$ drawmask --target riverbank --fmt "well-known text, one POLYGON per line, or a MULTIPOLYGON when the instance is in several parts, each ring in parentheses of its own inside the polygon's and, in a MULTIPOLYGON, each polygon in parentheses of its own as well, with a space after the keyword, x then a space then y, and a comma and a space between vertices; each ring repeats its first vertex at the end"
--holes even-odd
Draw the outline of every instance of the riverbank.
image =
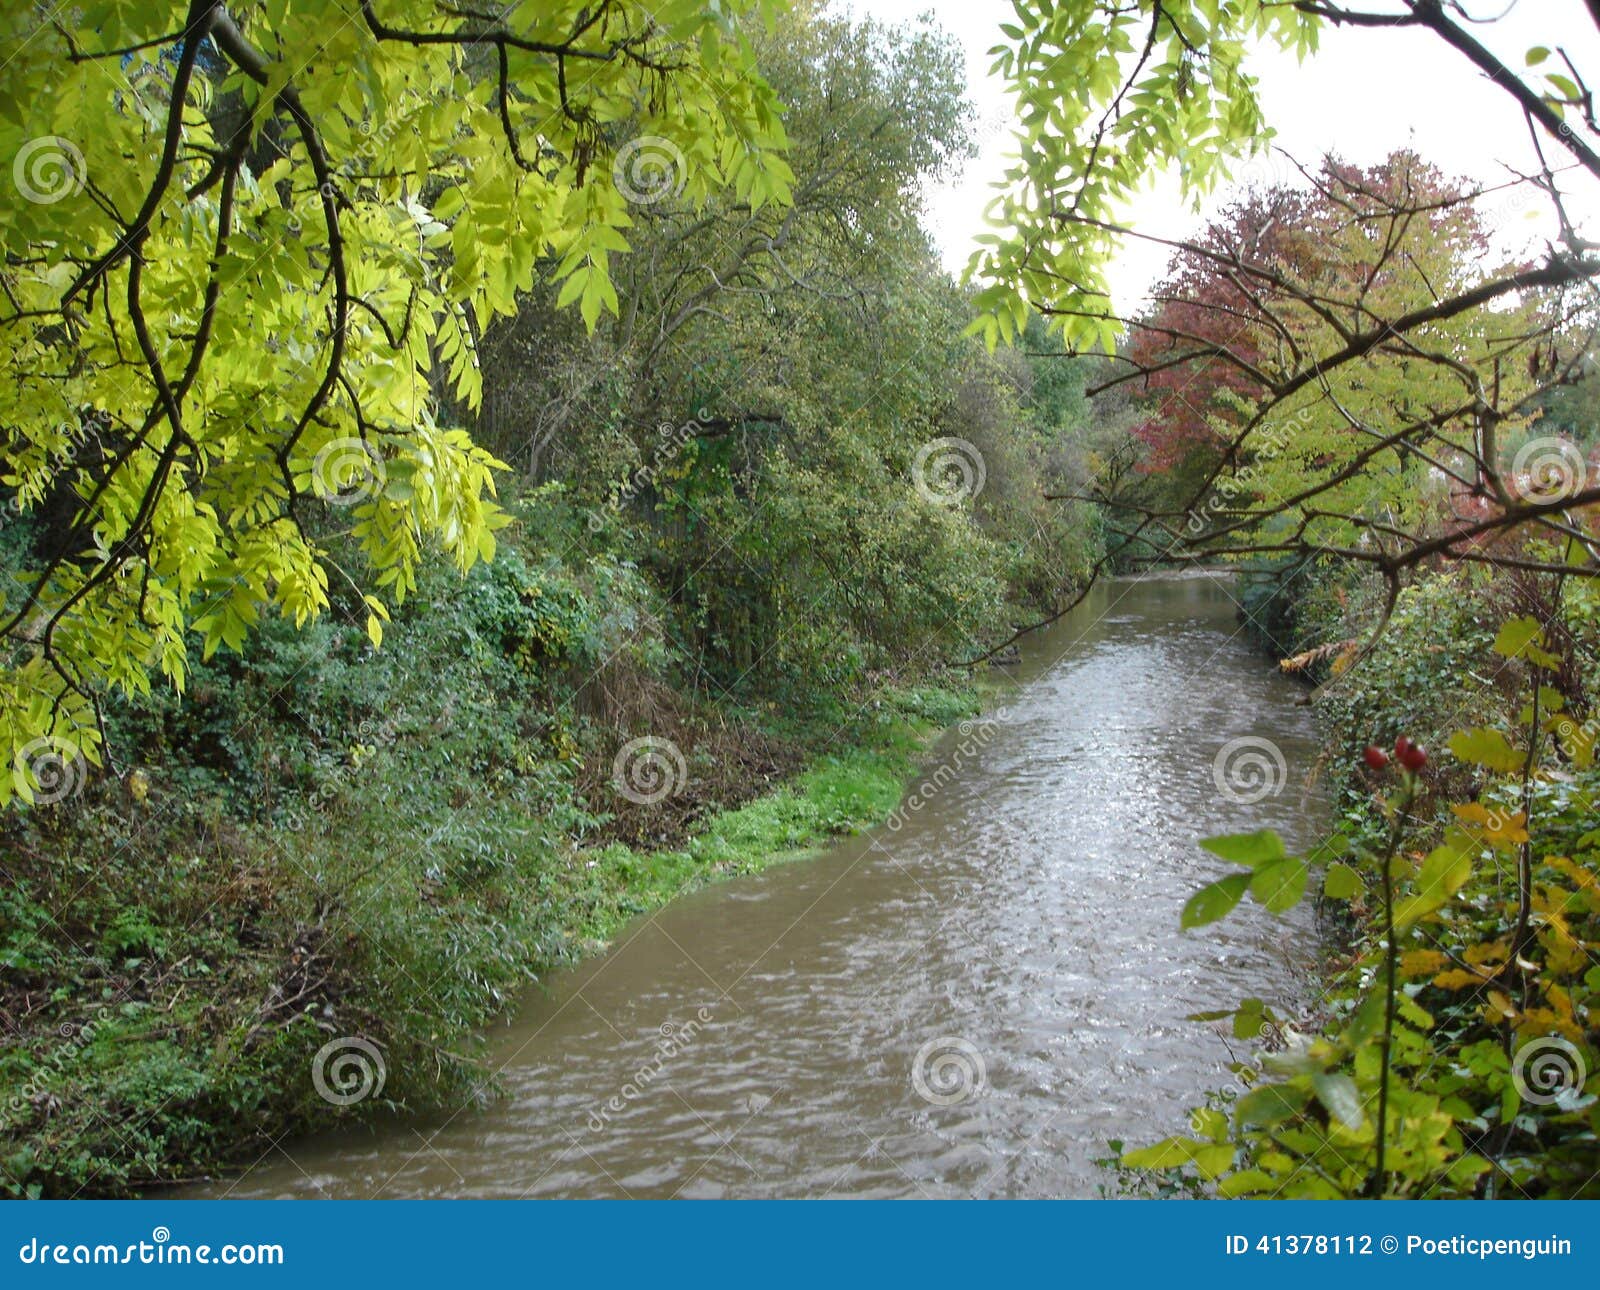
MULTIPOLYGON (((893 810, 928 741, 979 704, 971 683, 883 683, 854 700, 821 696, 811 712, 721 712, 711 733, 680 717, 663 770, 671 779, 617 802, 634 813, 597 815, 579 793, 543 792, 541 818, 524 814, 530 797, 516 792, 467 796, 437 773, 448 765, 470 686, 448 676, 437 695, 455 710, 449 736, 419 698, 359 722, 349 751, 309 790, 283 796, 272 821, 229 819, 218 801, 201 821, 172 808, 165 784, 136 796, 104 783, 75 796, 71 812, 45 811, 7 853, 0 955, 6 1042, 0 1053, 0 1191, 14 1196, 130 1195, 250 1163, 268 1142, 361 1117, 419 1113, 494 1094, 477 1059, 476 1031, 546 973, 599 951, 622 924, 702 885, 809 854, 829 839, 879 822, 893 810), (709 764, 705 746, 736 758, 740 785, 709 764), (365 1079, 359 1099, 340 1080, 365 1079), (136 904, 116 893, 140 889, 136 904)), ((555 784, 583 785, 585 762, 572 755, 555 784)), ((414 671, 421 643, 399 636, 394 646, 414 671)), ((619 751, 608 791, 628 788, 619 751)))
POLYGON ((1376 625, 1381 590, 1345 574, 1301 582, 1276 617, 1296 655, 1286 668, 1321 681, 1315 708, 1328 737, 1321 772, 1336 796, 1337 832, 1319 851, 1313 884, 1335 942, 1316 1007, 1305 1017, 1281 1019, 1255 1001, 1216 997, 1210 1016, 1259 1046, 1237 1068, 1234 1081, 1191 1117, 1191 1134, 1130 1151, 1123 1163, 1149 1172, 1144 1184, 1163 1194, 1329 1198, 1376 1195, 1422 1198, 1595 1198, 1600 1190, 1600 854, 1594 696, 1600 692, 1595 601, 1590 593, 1507 574, 1449 567, 1430 572, 1402 594, 1382 638, 1360 659, 1354 647, 1376 625), (1402 756, 1401 736, 1423 747, 1402 756))
POLYGON ((952 724, 979 711, 983 692, 978 685, 967 683, 883 689, 864 704, 847 724, 818 739, 818 752, 796 776, 756 799, 712 816, 679 847, 641 851, 621 842, 574 853, 573 897, 584 912, 569 938, 586 954, 602 951, 620 926, 708 883, 813 856, 835 839, 884 822, 900 803, 927 747, 952 724))
POLYGON ((1031 638, 1016 671, 984 670, 1005 693, 923 753, 912 791, 882 827, 841 839, 817 859, 706 887, 621 930, 611 951, 552 979, 484 1033, 506 1095, 483 1111, 410 1119, 291 1142, 239 1178, 194 1195, 334 1197, 1095 1196, 1108 1140, 1181 1127, 1190 1102, 1224 1072, 1230 1050, 1210 1029, 1183 1021, 1222 992, 1273 999, 1298 998, 1312 934, 1310 916, 1284 921, 1257 907, 1242 911, 1222 954, 1208 937, 1176 934, 1183 899, 1214 862, 1195 850, 1191 837, 1262 817, 1294 845, 1310 845, 1323 823, 1318 801, 1288 790, 1248 808, 1227 764, 1236 749, 1271 731, 1294 783, 1313 765, 1318 742, 1299 683, 1282 675, 1238 635, 1227 587, 1207 578, 1107 582, 1058 624, 1031 638))

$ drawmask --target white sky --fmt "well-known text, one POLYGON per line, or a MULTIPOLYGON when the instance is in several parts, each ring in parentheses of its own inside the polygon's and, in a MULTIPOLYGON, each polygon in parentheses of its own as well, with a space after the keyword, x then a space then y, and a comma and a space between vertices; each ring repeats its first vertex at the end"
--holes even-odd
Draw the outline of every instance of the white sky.
MULTIPOLYGON (((1263 49, 1248 66, 1260 79, 1264 115, 1279 133, 1275 143, 1309 165, 1330 149, 1355 164, 1374 164, 1396 147, 1409 146, 1445 171, 1491 185, 1509 178, 1504 162, 1530 172, 1534 155, 1520 110, 1431 32, 1325 28, 1320 50, 1304 65, 1273 48, 1263 49)), ((850 0, 840 7, 893 24, 907 23, 925 12, 960 42, 966 53, 969 93, 977 108, 979 153, 960 178, 927 193, 928 222, 948 268, 958 274, 968 259, 992 185, 1005 169, 1011 112, 1001 84, 988 76, 989 48, 1004 39, 997 25, 1013 16, 1009 0, 850 0)), ((1504 22, 1473 27, 1474 34, 1512 67, 1521 68, 1527 47, 1564 45, 1585 74, 1600 68, 1600 38, 1582 0, 1467 0, 1470 13, 1483 18, 1511 9, 1504 22)), ((1157 180, 1129 213, 1139 230, 1165 236, 1185 236, 1200 222, 1179 203, 1174 180, 1157 180)), ((1119 308, 1128 309, 1159 277, 1166 261, 1162 249, 1132 240, 1114 268, 1111 280, 1119 308)), ((1549 236, 1555 226, 1539 212, 1532 217, 1507 194, 1503 212, 1487 197, 1485 209, 1495 211, 1505 249, 1518 249, 1549 236)), ((1568 211, 1592 237, 1600 227, 1600 187, 1571 175, 1568 211)), ((1272 180, 1271 169, 1293 172, 1277 154, 1251 165, 1256 180, 1272 180)), ((1394 0, 1349 0, 1351 9, 1395 9, 1394 0)), ((1553 164, 1570 155, 1547 143, 1545 152, 1553 164)), ((1564 70, 1554 58, 1541 69, 1564 70)))

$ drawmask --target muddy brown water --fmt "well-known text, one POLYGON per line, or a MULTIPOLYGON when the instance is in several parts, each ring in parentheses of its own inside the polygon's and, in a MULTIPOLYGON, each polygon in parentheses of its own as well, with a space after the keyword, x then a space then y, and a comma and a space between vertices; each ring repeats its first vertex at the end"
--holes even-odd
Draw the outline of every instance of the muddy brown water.
POLYGON ((1219 926, 1180 934, 1179 909, 1194 889, 1227 869, 1193 845, 1206 834, 1271 825, 1300 845, 1312 841, 1321 807, 1304 786, 1316 736, 1301 690, 1252 649, 1239 631, 1231 584, 1210 575, 1106 582, 1069 618, 1030 642, 996 713, 948 734, 930 750, 920 787, 892 823, 810 859, 692 893, 628 928, 608 953, 547 981, 487 1041, 505 1093, 488 1107, 280 1144, 244 1175, 188 1195, 390 1197, 1094 1196, 1111 1180, 1098 1164, 1112 1138, 1141 1143, 1184 1129, 1187 1108, 1227 1080, 1228 1051, 1216 1029, 1183 1018, 1252 995, 1289 1007, 1305 986, 1315 947, 1309 912, 1278 920, 1248 902, 1219 926))

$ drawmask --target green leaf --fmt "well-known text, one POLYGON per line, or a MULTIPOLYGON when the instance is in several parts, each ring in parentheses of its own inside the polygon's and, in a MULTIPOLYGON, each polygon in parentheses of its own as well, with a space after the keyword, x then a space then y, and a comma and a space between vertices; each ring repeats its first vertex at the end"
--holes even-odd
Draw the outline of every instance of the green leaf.
POLYGON ((1508 620, 1500 629, 1492 646, 1495 652, 1509 658, 1520 657, 1531 643, 1543 644, 1543 630, 1535 618, 1525 616, 1508 620))
POLYGON ((1204 849, 1229 862, 1252 867, 1267 861, 1282 858, 1286 853, 1282 840, 1273 830, 1267 829, 1245 834, 1223 835, 1200 840, 1199 845, 1204 849))
POLYGON ((1546 78, 1552 86, 1556 88, 1565 99, 1575 102, 1580 100, 1580 94, 1577 84, 1567 76, 1554 72, 1546 74, 1546 78))
POLYGON ((1172 1137, 1147 1147, 1125 1153, 1121 1158, 1121 1163, 1128 1168, 1162 1170, 1191 1165, 1205 1178, 1215 1178, 1232 1163, 1236 1149, 1229 1143, 1208 1143, 1180 1137, 1172 1137))
POLYGON ((1202 888, 1186 903, 1181 915, 1180 926, 1185 929, 1201 926, 1222 918, 1234 908, 1249 888, 1250 874, 1235 874, 1202 888))
POLYGON ((1200 1134, 1213 1143, 1220 1143, 1226 1141, 1228 1133, 1228 1120, 1226 1114, 1215 1108, 1207 1107, 1196 1110, 1191 1117, 1191 1126, 1196 1133, 1200 1134))
POLYGON ((1236 1119, 1241 1128, 1248 1127, 1268 1128, 1295 1117, 1305 1110, 1311 1100, 1311 1090, 1300 1084, 1268 1084, 1255 1089, 1239 1100, 1235 1113, 1236 1119))
POLYGON ((1250 878, 1250 891, 1255 899, 1273 913, 1282 913, 1298 904, 1304 894, 1308 879, 1308 869, 1304 861, 1297 857, 1286 856, 1263 863, 1250 878))
POLYGON ((1245 1169, 1230 1175, 1222 1180, 1218 1186, 1218 1194, 1224 1198, 1236 1198, 1277 1190, 1281 1185, 1280 1180, 1260 1169, 1245 1169))
POLYGON ((1125 1153, 1121 1158, 1121 1163, 1129 1168, 1148 1169, 1165 1169, 1179 1167, 1189 1162, 1195 1151, 1205 1145, 1187 1138, 1171 1137, 1151 1145, 1125 1153))
POLYGON ((1358 1086, 1350 1076, 1337 1072, 1312 1074, 1313 1087, 1318 1099, 1331 1116, 1353 1130, 1359 1130, 1364 1121, 1361 1095, 1358 1086))
POLYGON ((1209 1180, 1214 1179, 1233 1163, 1235 1152, 1233 1145, 1229 1143, 1218 1143, 1200 1147, 1193 1152, 1193 1164, 1201 1176, 1209 1180))
POLYGON ((1501 773, 1511 773, 1521 770, 1526 756, 1513 748, 1501 732, 1485 727, 1457 732, 1450 737, 1449 749, 1458 759, 1476 764, 1501 773))
POLYGON ((1319 842, 1308 858, 1315 861, 1329 860, 1348 854, 1351 845, 1349 839, 1343 832, 1336 832, 1319 842))
POLYGON ((1425 859, 1417 877, 1414 894, 1395 908, 1395 922, 1398 927, 1408 927, 1422 917, 1446 903, 1471 877, 1473 855, 1478 845, 1459 831, 1452 831, 1444 843, 1432 850, 1425 859))
POLYGON ((1364 885, 1358 872, 1342 862, 1335 862, 1327 867, 1324 878, 1324 895, 1331 899, 1347 900, 1355 897, 1364 890, 1364 885))
POLYGON ((1535 618, 1525 616, 1510 620, 1502 626, 1493 645, 1494 651, 1508 658, 1521 658, 1542 668, 1553 669, 1559 666, 1560 659, 1544 648, 1545 638, 1543 630, 1535 618))
POLYGON ((1262 999, 1251 997, 1243 1000, 1233 1015, 1232 1033, 1236 1039, 1260 1039, 1278 1020, 1262 999))
POLYGON ((1351 1050, 1362 1047, 1377 1035, 1383 1024, 1385 1001, 1383 993, 1375 990, 1366 995, 1340 1037, 1351 1050))

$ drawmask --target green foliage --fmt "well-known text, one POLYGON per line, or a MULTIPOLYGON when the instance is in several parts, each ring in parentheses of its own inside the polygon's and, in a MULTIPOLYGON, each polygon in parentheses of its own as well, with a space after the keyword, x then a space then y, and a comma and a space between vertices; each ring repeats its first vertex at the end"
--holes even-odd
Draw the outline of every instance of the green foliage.
POLYGON ((1124 205, 1153 172, 1175 171, 1185 196, 1199 199, 1224 177, 1230 161, 1265 146, 1271 135, 1257 105, 1254 78, 1243 68, 1248 42, 1271 39, 1303 56, 1315 48, 1319 20, 1294 8, 1246 0, 1181 0, 1158 4, 1071 3, 1015 6, 993 65, 1012 90, 1021 127, 1015 133, 1017 159, 989 216, 1004 231, 985 235, 968 273, 987 284, 976 297, 983 314, 976 326, 991 343, 1023 332, 1032 307, 1047 303, 1070 343, 1113 351, 1117 328, 1110 318, 1105 268, 1117 246, 1112 229, 1124 205), (1070 223, 1057 217, 1069 205, 1080 219, 1070 223), (1126 89, 1124 83, 1130 62, 1137 66, 1126 89))
MULTIPOLYGON (((591 950, 629 918, 705 881, 809 849, 890 813, 927 733, 973 710, 944 667, 1008 632, 1017 607, 1053 607, 1100 555, 1094 516, 1047 501, 1090 435, 1080 364, 989 352, 964 334, 972 299, 942 273, 916 215, 924 184, 971 148, 958 48, 919 23, 891 30, 801 10, 762 30, 767 4, 613 3, 573 36, 579 4, 516 11, 505 33, 422 0, 383 0, 366 10, 295 0, 229 7, 238 29, 187 46, 166 38, 119 60, 70 61, 62 29, 39 34, 25 99, 0 95, 0 143, 48 130, 82 147, 89 187, 0 219, 13 297, 49 316, 6 318, 20 388, 0 496, 21 519, 0 530, 12 681, 34 706, 6 709, 0 757, 28 744, 54 709, 56 750, 116 767, 52 806, 44 761, 0 779, 40 805, 0 820, 0 1008, 30 1024, 0 1060, 8 1088, 44 1077, 0 1122, 0 1176, 18 1193, 122 1192, 229 1161, 261 1137, 327 1126, 307 1069, 330 1034, 367 1036, 389 1065, 383 1100, 348 1114, 455 1103, 482 1084, 470 1035, 540 972, 591 950), (641 734, 680 742, 691 786, 652 813, 616 792, 613 756, 641 734), (64 313, 65 276, 116 242, 107 192, 123 216, 154 200, 139 256, 114 254, 64 313), (953 445, 982 479, 951 494, 927 453, 953 445), (172 105, 187 104, 171 174, 157 166, 172 105), (660 189, 633 163, 646 143, 675 158, 660 189), (322 26, 340 33, 309 68, 291 55, 322 26), (158 392, 157 367, 178 384, 175 411, 158 392), (142 363, 137 313, 157 354, 142 363), (807 749, 827 752, 785 784, 807 749)), ((100 5, 95 42, 165 37, 182 13, 100 5)))
MULTIPOLYGON (((1453 577, 1440 574, 1399 609, 1391 638, 1342 679, 1341 722, 1368 719, 1386 703, 1459 700, 1460 672, 1392 677, 1407 653, 1445 634, 1465 656, 1468 676, 1496 657, 1532 695, 1509 733, 1487 726, 1454 734, 1449 749, 1471 772, 1381 772, 1394 790, 1371 813, 1371 783, 1351 776, 1353 849, 1341 837, 1321 848, 1323 897, 1348 906, 1358 938, 1354 960, 1334 980, 1329 1018, 1289 1026, 1255 1000, 1193 1020, 1233 1018, 1236 1037, 1273 1039, 1256 1061, 1234 1066, 1246 1090, 1225 1116, 1213 1105, 1194 1113, 1192 1133, 1121 1154, 1121 1169, 1159 1173, 1166 1188, 1227 1196, 1593 1196, 1593 1148, 1600 1139, 1600 1080, 1592 1034, 1600 987, 1592 956, 1600 945, 1600 835, 1592 826, 1600 780, 1573 729, 1565 696, 1550 683, 1565 667, 1539 618, 1517 615, 1490 633, 1473 616, 1439 619, 1444 603, 1461 599, 1453 577), (1433 794, 1448 783, 1465 789, 1474 799, 1440 808, 1433 794), (1413 833, 1429 841, 1420 849, 1405 844, 1413 833)), ((1269 872, 1292 863, 1276 835, 1266 831, 1205 840, 1207 851, 1249 870, 1202 889, 1183 911, 1186 928, 1224 917, 1269 872)), ((1592 610, 1587 594, 1567 600, 1563 634, 1581 633, 1592 610)), ((1268 890, 1267 907, 1286 908, 1299 898, 1299 878, 1268 890)))
MULTIPOLYGON (((384 614, 413 591, 427 545, 439 546, 462 571, 491 556, 506 517, 493 500, 496 458, 435 416, 436 386, 473 408, 482 390, 474 337, 496 316, 511 313, 543 263, 590 327, 619 305, 609 266, 662 178, 694 202, 725 186, 752 210, 790 198, 777 99, 756 71, 740 17, 770 5, 615 1, 597 14, 578 0, 509 10, 502 26, 426 0, 393 0, 355 10, 341 0, 208 6, 99 0, 77 8, 70 28, 25 4, 0 19, 0 55, 14 70, 0 94, 0 152, 17 158, 23 199, 3 205, 7 486, 21 510, 53 516, 0 604, 9 653, 0 676, 0 761, 30 760, 43 736, 65 757, 97 756, 94 708, 109 688, 143 696, 159 673, 181 690, 190 678, 192 632, 206 658, 223 645, 237 651, 268 609, 301 626, 330 607, 330 562, 305 513, 331 505, 346 521, 370 568, 368 632, 380 640, 384 614)), ((0 806, 12 796, 12 776, 0 774, 0 806)))

